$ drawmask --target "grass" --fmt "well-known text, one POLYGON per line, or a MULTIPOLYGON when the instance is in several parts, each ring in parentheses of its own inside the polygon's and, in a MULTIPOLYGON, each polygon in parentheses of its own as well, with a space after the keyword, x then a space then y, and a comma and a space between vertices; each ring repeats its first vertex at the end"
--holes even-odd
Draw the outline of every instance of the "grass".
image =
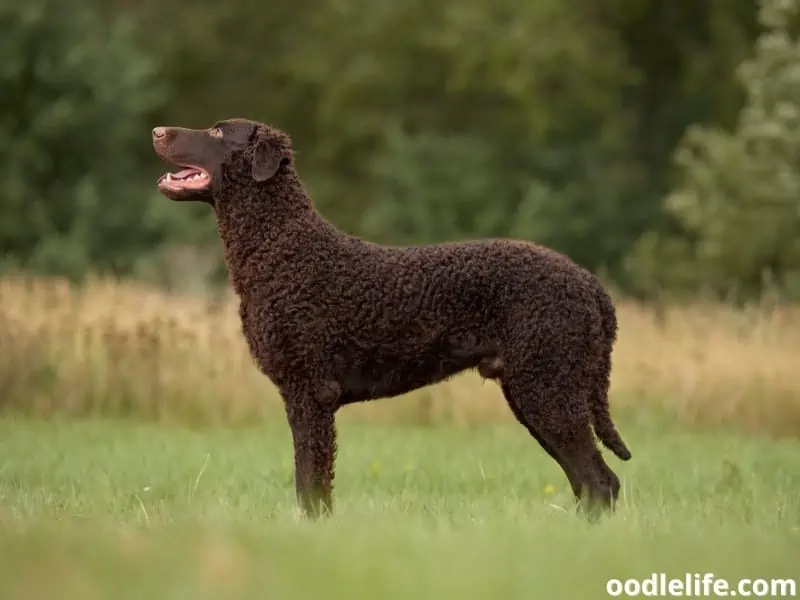
POLYGON ((5 418, 0 425, 0 598, 35 600, 42 598, 227 598, 325 598, 329 599, 486 598, 606 598, 606 579, 644 578, 655 572, 683 578, 685 573, 711 572, 733 583, 740 578, 796 577, 800 545, 800 474, 796 467, 800 444, 792 440, 771 441, 722 432, 699 434, 658 426, 622 423, 623 431, 635 454, 630 464, 608 459, 623 479, 624 491, 618 513, 592 526, 575 514, 563 475, 520 427, 445 425, 429 427, 347 423, 340 427, 335 516, 318 524, 299 519, 294 500, 290 435, 283 421, 246 428, 192 429, 169 425, 102 420, 48 422, 5 418))
POLYGON ((175 295, 129 282, 95 281, 78 288, 53 279, 5 278, 0 287, 0 599, 77 598, 366 598, 606 598, 605 580, 710 572, 724 578, 792 576, 800 557, 800 474, 796 468, 800 433, 800 307, 758 306, 745 310, 704 302, 657 310, 625 299, 618 302, 620 335, 614 356, 611 407, 635 456, 629 464, 608 459, 624 481, 619 513, 592 527, 575 514, 563 473, 513 420, 496 385, 468 374, 398 399, 344 409, 341 418, 335 517, 317 524, 303 521, 295 506, 290 436, 276 391, 255 368, 242 338, 234 300, 175 295))
MULTIPOLYGON (((0 345, 15 351, 0 354, 0 409, 7 413, 135 416, 154 421, 234 424, 275 419, 280 403, 274 388, 256 371, 242 338, 235 300, 229 296, 216 303, 200 296, 179 296, 134 283, 95 280, 77 288, 57 279, 0 278, 0 345)), ((614 356, 611 403, 615 414, 641 412, 668 415, 687 425, 710 427, 726 426, 778 436, 800 436, 800 380, 796 358, 800 349, 800 307, 757 306, 744 311, 701 301, 689 306, 655 309, 625 299, 618 302, 620 333, 614 356)), ((345 417, 353 422, 466 423, 511 422, 510 414, 496 385, 483 383, 471 373, 444 384, 410 394, 403 401, 354 407, 345 417)))

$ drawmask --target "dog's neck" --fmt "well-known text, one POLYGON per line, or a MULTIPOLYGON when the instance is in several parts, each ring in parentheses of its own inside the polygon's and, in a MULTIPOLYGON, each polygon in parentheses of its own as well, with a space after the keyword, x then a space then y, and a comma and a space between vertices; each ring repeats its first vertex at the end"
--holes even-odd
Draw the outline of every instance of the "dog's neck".
POLYGON ((249 175, 240 179, 228 178, 214 206, 218 231, 230 280, 237 294, 242 298, 249 287, 260 282, 274 280, 280 272, 297 269, 298 263, 313 260, 313 253, 322 238, 329 238, 334 228, 317 212, 292 165, 283 165, 272 179, 264 182, 255 182, 249 175))

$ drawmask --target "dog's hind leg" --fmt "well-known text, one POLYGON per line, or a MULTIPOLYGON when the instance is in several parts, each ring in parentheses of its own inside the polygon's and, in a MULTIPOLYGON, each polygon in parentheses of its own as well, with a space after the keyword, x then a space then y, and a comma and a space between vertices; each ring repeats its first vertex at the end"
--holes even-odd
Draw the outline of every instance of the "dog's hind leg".
POLYGON ((576 496, 580 496, 580 483, 573 472, 571 468, 561 457, 551 444, 539 434, 526 418, 520 407, 520 405, 506 384, 500 384, 505 398, 514 416, 521 425, 526 428, 530 435, 535 439, 551 458, 557 462, 566 475, 573 492, 576 496))
POLYGON ((554 449, 526 420, 518 401, 511 392, 508 386, 502 382, 505 372, 505 363, 499 356, 491 356, 479 363, 478 372, 485 379, 498 381, 508 405, 517 421, 526 428, 532 437, 536 440, 552 459, 556 461, 564 471, 575 494, 579 494, 580 490, 576 479, 569 466, 554 449))
POLYGON ((619 491, 619 480, 605 462, 596 444, 592 426, 589 399, 595 387, 595 373, 582 350, 585 343, 582 337, 566 335, 560 338, 544 336, 534 342, 517 339, 517 349, 510 348, 509 359, 501 379, 501 384, 510 406, 518 419, 564 470, 580 506, 593 516, 598 508, 613 508, 619 491))

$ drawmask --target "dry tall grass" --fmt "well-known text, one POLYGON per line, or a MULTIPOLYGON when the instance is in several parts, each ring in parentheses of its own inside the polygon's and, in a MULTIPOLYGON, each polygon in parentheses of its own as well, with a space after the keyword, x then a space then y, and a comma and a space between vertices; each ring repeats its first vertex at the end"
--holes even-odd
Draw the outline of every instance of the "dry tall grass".
MULTIPOLYGON (((0 404, 4 409, 42 414, 103 412, 156 419, 201 422, 246 422, 264 418, 283 418, 275 389, 254 367, 242 338, 234 298, 215 306, 201 297, 180 297, 131 283, 95 281, 78 288, 57 280, 16 278, 0 280, 0 404)), ((800 435, 800 308, 738 310, 708 303, 665 310, 659 319, 654 310, 629 301, 619 302, 620 337, 614 359, 612 406, 616 414, 631 409, 668 411, 689 423, 735 425, 779 435, 800 435)), ((496 385, 471 374, 397 399, 344 409, 344 418, 483 421, 512 418, 496 385)))

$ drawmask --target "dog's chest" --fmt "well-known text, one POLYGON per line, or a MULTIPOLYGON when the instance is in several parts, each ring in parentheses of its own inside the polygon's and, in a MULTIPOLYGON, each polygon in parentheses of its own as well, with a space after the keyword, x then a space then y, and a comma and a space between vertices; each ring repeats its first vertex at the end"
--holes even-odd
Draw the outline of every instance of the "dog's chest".
POLYGON ((277 385, 281 385, 290 377, 292 372, 307 365, 308 357, 312 355, 316 346, 314 326, 314 307, 307 303, 299 302, 283 303, 278 298, 259 301, 242 301, 239 310, 243 333, 251 355, 261 371, 277 385))

